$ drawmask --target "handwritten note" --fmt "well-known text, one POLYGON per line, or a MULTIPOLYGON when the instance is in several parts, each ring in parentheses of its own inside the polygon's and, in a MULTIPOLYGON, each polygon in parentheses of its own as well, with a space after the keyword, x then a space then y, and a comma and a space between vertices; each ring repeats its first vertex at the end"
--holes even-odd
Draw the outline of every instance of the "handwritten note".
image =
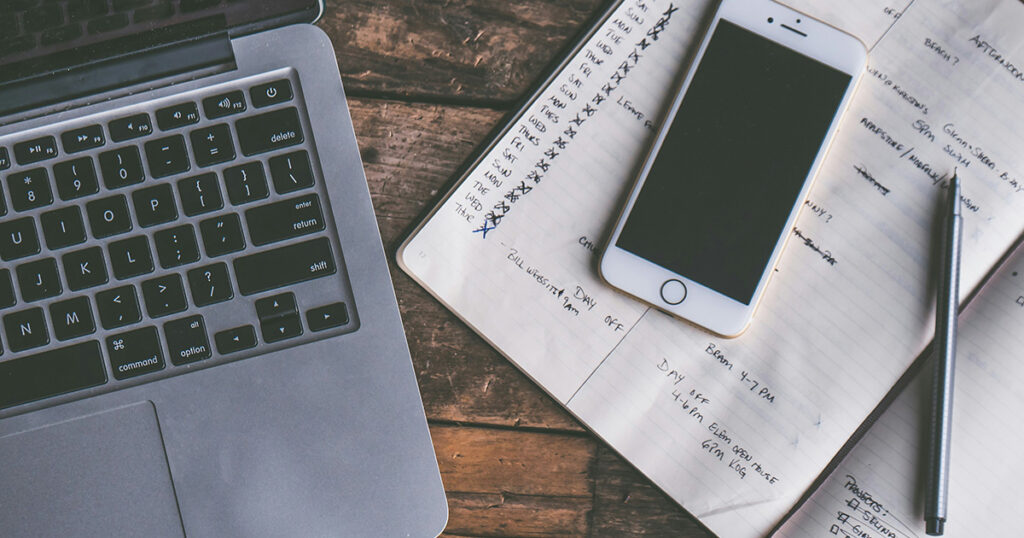
MULTIPOLYGON (((1024 498, 1019 495, 1018 483, 1024 474, 1024 462, 1019 457, 1019 446, 1024 440, 1016 426, 1024 401, 1020 379, 1024 379, 1024 367, 1019 359, 1024 339, 1024 249, 1020 251, 1003 267, 961 317, 956 374, 955 401, 951 454, 948 536, 1011 536, 1019 534, 1020 522, 1013 516, 1024 512, 1024 498)), ((925 476, 923 462, 927 461, 926 427, 930 419, 932 370, 928 365, 883 414, 827 481, 780 531, 778 535, 797 538, 831 535, 843 538, 925 538, 923 496, 925 476)))
POLYGON ((932 338, 933 232, 953 167, 960 167, 967 218, 962 290, 971 291, 1024 230, 1024 201, 1015 191, 1024 163, 1016 149, 1024 140, 1012 122, 1024 110, 1012 52, 1024 46, 1013 25, 1023 23, 1016 1, 984 0, 965 7, 948 0, 915 0, 909 8, 876 1, 862 11, 834 2, 814 3, 840 27, 845 16, 868 43, 881 39, 871 52, 870 66, 796 226, 749 332, 735 340, 717 338, 614 292, 598 281, 595 260, 644 154, 712 5, 704 1, 628 0, 616 7, 402 249, 400 262, 409 273, 649 477, 719 535, 758 536, 773 528, 932 338), (1002 20, 987 16, 998 7, 1002 20))
POLYGON ((710 12, 711 2, 671 2, 667 0, 629 0, 617 6, 520 117, 516 119, 403 250, 400 264, 563 404, 568 400, 647 308, 603 285, 593 270, 595 256, 624 197, 639 156, 650 143, 680 71, 681 63, 697 34, 699 21, 710 12))

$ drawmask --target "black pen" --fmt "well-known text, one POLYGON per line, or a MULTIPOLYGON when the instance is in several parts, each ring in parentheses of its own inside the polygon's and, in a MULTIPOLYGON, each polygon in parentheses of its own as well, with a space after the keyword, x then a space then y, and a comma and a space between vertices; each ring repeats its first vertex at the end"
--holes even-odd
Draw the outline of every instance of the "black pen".
POLYGON ((935 339, 937 352, 933 385, 933 412, 931 422, 929 469, 929 481, 925 509, 926 533, 935 537, 942 535, 947 517, 950 447, 959 291, 960 260, 962 236, 960 181, 955 171, 949 185, 948 207, 944 229, 944 247, 938 284, 935 339))

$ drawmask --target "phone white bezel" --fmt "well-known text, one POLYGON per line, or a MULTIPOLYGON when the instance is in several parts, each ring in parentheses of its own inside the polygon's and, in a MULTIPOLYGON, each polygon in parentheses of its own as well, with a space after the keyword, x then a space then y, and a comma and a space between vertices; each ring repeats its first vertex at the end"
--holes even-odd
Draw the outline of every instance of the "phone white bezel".
POLYGON ((858 39, 827 24, 769 0, 723 0, 718 9, 664 120, 657 137, 610 237, 599 264, 599 274, 608 284, 671 314, 726 337, 739 336, 749 324, 810 188, 868 61, 866 48, 858 39), (851 75, 851 80, 797 198, 749 304, 742 303, 616 246, 620 234, 681 103, 717 25, 723 19, 851 75), (684 300, 673 305, 663 295, 661 288, 673 279, 683 284, 684 300))

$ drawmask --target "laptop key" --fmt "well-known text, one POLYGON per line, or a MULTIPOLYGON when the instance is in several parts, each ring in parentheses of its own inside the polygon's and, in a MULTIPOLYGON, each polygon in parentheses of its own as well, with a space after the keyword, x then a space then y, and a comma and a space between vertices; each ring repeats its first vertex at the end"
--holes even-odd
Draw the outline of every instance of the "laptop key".
POLYGON ((205 167, 233 160, 236 156, 229 126, 224 123, 195 130, 190 133, 190 138, 197 165, 201 167, 205 167))
POLYGON ((207 256, 212 258, 243 250, 245 246, 245 241, 242 231, 240 219, 237 214, 228 214, 205 220, 200 223, 200 229, 207 256))
POLYGON ((99 186, 95 168, 91 157, 84 157, 54 165, 54 176, 58 194, 61 200, 67 201, 99 193, 99 186))
POLYGON ((174 199, 173 190, 170 184, 164 183, 133 192, 132 196, 136 217, 140 225, 144 227, 149 227, 177 220, 178 214, 174 199))
POLYGON ((144 145, 150 171, 154 178, 160 178, 185 172, 189 170, 191 166, 185 145, 184 137, 179 135, 169 137, 148 142, 144 145))
POLYGON ((202 175, 178 181, 178 188, 183 211, 187 216, 194 216, 222 209, 224 205, 219 185, 218 176, 214 173, 207 173, 202 175))
POLYGON ((307 312, 307 322, 311 330, 315 332, 326 330, 344 325, 349 322, 349 316, 346 304, 342 302, 338 302, 311 310, 307 312))
POLYGON ((11 167, 11 162, 8 150, 4 147, 0 147, 0 170, 4 170, 11 167))
POLYGON ((175 5, 171 2, 162 2, 148 7, 138 8, 134 13, 134 20, 135 24, 140 24, 146 22, 171 18, 175 13, 175 5))
POLYGON ((255 107, 259 108, 290 101, 293 97, 293 93, 290 81, 286 79, 279 80, 255 86, 250 89, 250 96, 255 107))
POLYGON ((53 204, 53 196, 46 167, 31 170, 23 171, 8 176, 7 181, 13 209, 18 212, 23 212, 53 204))
POLYGON ((27 51, 36 47, 36 42, 34 34, 29 34, 11 38, 0 38, 0 57, 11 54, 27 51))
POLYGON ((46 244, 49 250, 56 250, 86 242, 86 231, 80 208, 76 206, 68 206, 63 208, 42 214, 40 220, 46 244))
POLYGON ((267 343, 274 343, 280 341, 297 337, 303 335, 303 329, 300 316, 297 313, 292 315, 279 317, 260 322, 260 326, 263 339, 267 343))
POLYGON ((245 212, 251 239, 254 245, 260 246, 317 232, 325 229, 325 223, 318 196, 313 194, 264 205, 245 212))
POLYGON ((257 343, 255 328, 251 324, 217 333, 214 338, 218 353, 224 355, 255 347, 257 343))
POLYGON ((25 302, 33 302, 60 295, 62 291, 62 285, 58 273, 56 261, 53 257, 20 265, 16 269, 16 274, 21 295, 25 302))
POLYGON ((51 304, 49 310, 54 330, 54 334, 59 341, 65 341, 95 333, 96 327, 88 297, 83 296, 51 304))
POLYGON ((11 277, 10 269, 0 269, 0 309, 14 306, 17 302, 11 277))
POLYGON ((145 6, 151 4, 153 0, 113 0, 113 7, 114 11, 122 12, 145 6))
POLYGON ((46 136, 14 145, 14 151, 17 162, 21 165, 28 165, 54 158, 58 156, 58 150, 56 140, 53 136, 46 136))
POLYGON ((303 150, 269 159, 269 164, 275 189, 278 194, 286 194, 314 186, 314 178, 310 160, 307 152, 303 150))
POLYGON ((37 32, 60 25, 64 22, 64 18, 63 11, 60 5, 52 4, 54 5, 43 5, 28 11, 23 14, 23 24, 27 32, 37 32))
POLYGON ((95 148, 104 145, 105 139, 102 127, 99 125, 91 125, 65 132, 61 136, 65 153, 71 154, 95 148))
POLYGON ((302 128, 297 109, 294 106, 258 115, 241 119, 236 122, 236 128, 239 138, 239 142, 243 155, 250 156, 260 154, 303 143, 304 139, 302 128))
POLYGON ((90 20, 87 25, 87 30, 89 34, 105 33, 120 29, 128 26, 129 22, 128 16, 124 14, 115 14, 90 20))
POLYGON ((146 236, 138 236, 110 243, 108 247, 111 262, 112 270, 116 279, 123 280, 150 273, 154 271, 154 265, 151 251, 146 236))
POLYGON ((100 292, 95 296, 101 324, 106 330, 114 329, 141 322, 141 313, 136 292, 133 286, 129 285, 100 292))
POLYGON ((250 295, 334 274, 336 267, 329 241, 325 236, 300 243, 289 245, 275 249, 237 258, 233 262, 239 289, 242 295, 250 295))
POLYGON ((200 307, 222 302, 232 299, 234 295, 227 269, 226 263, 219 263, 188 271, 187 275, 194 303, 200 307))
POLYGON ((86 204, 86 209, 93 237, 100 239, 132 231, 133 226, 131 220, 126 197, 123 194, 99 200, 91 201, 86 204))
POLYGON ((196 236, 193 226, 189 224, 157 232, 154 237, 158 259, 162 268, 169 269, 196 262, 200 257, 196 236))
POLYGON ((17 352, 43 346, 49 343, 49 339, 43 309, 38 307, 5 315, 3 319, 6 338, 12 351, 17 352))
POLYGON ((138 148, 134 146, 128 146, 100 154, 100 166, 105 187, 112 190, 140 183, 146 179, 142 164, 141 156, 138 148))
POLYGON ((179 366, 210 358, 212 354, 203 316, 196 315, 164 323, 164 331, 171 361, 174 365, 179 366))
POLYGON ((257 161, 223 170, 224 178, 229 200, 234 205, 242 205, 269 197, 269 190, 267 180, 262 162, 257 161))
POLYGON ((157 318, 184 311, 188 306, 181 277, 177 274, 171 274, 142 282, 142 292, 147 314, 152 318, 157 318))
POLYGON ((40 253, 40 245, 34 221, 30 216, 19 219, 6 221, 0 221, 0 259, 11 261, 40 253))
POLYGON ((205 98, 202 102, 205 114, 211 120, 226 116, 240 113, 246 110, 246 104, 243 92, 238 90, 205 98))
POLYGON ((198 109, 195 103, 191 102, 186 102, 180 104, 158 110, 156 113, 157 124, 160 129, 164 131, 172 130, 200 122, 198 109))
POLYGON ((159 371, 164 368, 164 360, 162 354, 160 341, 156 327, 150 326, 107 337, 106 342, 107 351, 114 377, 119 380, 127 379, 159 371))
POLYGON ((102 249, 97 246, 73 252, 63 256, 62 261, 69 288, 74 291, 78 291, 106 284, 109 280, 102 249))
POLYGON ((103 384, 107 382, 106 371, 98 341, 89 341, 67 347, 18 358, 0 363, 0 409, 6 408, 103 384))
POLYGON ((111 135, 111 139, 115 142, 121 142, 150 135, 153 131, 151 120, 148 114, 143 113, 113 120, 108 125, 111 135))
POLYGON ((82 26, 76 24, 69 24, 71 25, 60 26, 48 29, 42 32, 40 36, 40 44, 44 46, 67 42, 80 38, 83 34, 82 26))
POLYGON ((270 320, 275 318, 296 315, 298 311, 295 295, 291 292, 285 293, 257 300, 255 304, 258 318, 262 321, 270 320))
POLYGON ((68 14, 71 21, 80 21, 93 18, 107 13, 108 7, 106 0, 69 0, 68 5, 68 14))

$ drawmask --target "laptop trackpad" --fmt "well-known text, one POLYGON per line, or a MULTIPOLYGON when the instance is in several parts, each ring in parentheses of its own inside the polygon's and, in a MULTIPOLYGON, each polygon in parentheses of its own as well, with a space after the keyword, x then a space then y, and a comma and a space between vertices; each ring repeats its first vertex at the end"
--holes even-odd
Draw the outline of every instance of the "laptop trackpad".
POLYGON ((0 438, 0 481, 5 485, 0 491, 0 519, 6 536, 184 536, 154 406, 149 401, 0 438))

